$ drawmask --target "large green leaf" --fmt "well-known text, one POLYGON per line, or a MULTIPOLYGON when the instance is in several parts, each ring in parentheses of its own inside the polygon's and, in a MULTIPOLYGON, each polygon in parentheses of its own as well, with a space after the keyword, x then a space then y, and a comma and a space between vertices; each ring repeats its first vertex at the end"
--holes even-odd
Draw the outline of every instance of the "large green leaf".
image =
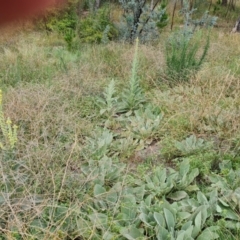
POLYGON ((204 204, 208 204, 208 201, 206 197, 203 193, 199 191, 197 194, 197 198, 199 202, 199 203, 204 204))
POLYGON ((153 217, 154 215, 154 218, 158 225, 164 227, 165 229, 166 223, 164 219, 164 216, 160 213, 154 212, 153 217))
POLYGON ((234 221, 228 220, 230 221, 226 220, 224 223, 224 226, 227 228, 237 230, 239 231, 240 229, 240 222, 234 221))
POLYGON ((144 202, 147 207, 150 207, 151 205, 153 196, 152 195, 148 195, 144 202))
POLYGON ((92 232, 93 226, 92 222, 89 221, 81 217, 77 217, 79 218, 76 218, 76 223, 77 225, 75 230, 77 234, 78 233, 81 236, 87 239, 90 237, 92 232))
MULTIPOLYGON (((207 205, 203 205, 201 206, 200 206, 197 208, 196 209, 191 215, 192 216, 188 219, 191 221, 195 221, 195 220, 199 213, 206 212, 209 208, 209 206, 207 205)), ((205 213, 204 214, 204 220, 206 218, 205 213)))
POLYGON ((194 226, 192 232, 192 236, 195 240, 196 238, 199 234, 201 232, 201 228, 200 228, 196 226, 194 226))
POLYGON ((169 209, 164 208, 163 211, 164 209, 164 214, 167 226, 169 231, 171 231, 171 229, 174 229, 175 225, 175 220, 174 216, 171 211, 167 210, 169 209))
POLYGON ((195 219, 195 226, 199 228, 200 230, 201 228, 202 223, 201 210, 197 215, 195 219))
POLYGON ((183 225, 181 229, 186 231, 192 224, 192 221, 189 221, 187 222, 183 225))
POLYGON ((233 220, 238 221, 240 221, 240 217, 238 213, 233 211, 234 210, 226 208, 224 209, 223 210, 221 214, 224 218, 233 220))
POLYGON ((161 171, 157 172, 158 178, 160 183, 164 183, 166 180, 167 176, 167 172, 166 168, 162 168, 164 169, 161 169, 161 171))
POLYGON ((177 191, 173 193, 171 193, 166 197, 172 200, 177 201, 181 200, 189 196, 188 195, 185 191, 177 191))
POLYGON ((121 206, 121 212, 125 218, 124 221, 134 221, 136 217, 137 212, 137 208, 135 196, 133 195, 129 194, 123 198, 121 206))
POLYGON ((145 185, 143 184, 142 186, 138 187, 132 188, 132 193, 137 197, 135 198, 139 201, 138 202, 143 200, 143 199, 145 192, 145 185))
POLYGON ((125 227, 127 228, 122 228, 120 231, 121 235, 125 237, 126 239, 131 240, 136 240, 141 238, 145 236, 143 235, 142 231, 139 230, 141 229, 139 229, 132 225, 133 226, 125 227))
POLYGON ((219 235, 215 232, 220 228, 216 226, 212 226, 207 228, 198 236, 197 240, 211 240, 219 238, 219 235))
POLYGON ((199 174, 199 171, 196 167, 195 170, 194 168, 188 176, 187 179, 187 184, 191 184, 194 180, 199 174))
POLYGON ((189 212, 178 212, 177 215, 178 216, 180 220, 184 220, 189 218, 191 215, 189 212))
POLYGON ((225 207, 229 207, 229 204, 228 204, 220 198, 218 199, 222 206, 223 205, 225 207))
POLYGON ((193 238, 191 236, 192 231, 193 227, 194 226, 190 226, 186 231, 181 230, 180 232, 179 230, 176 240, 193 240, 193 238))
POLYGON ((149 176, 145 176, 147 177, 145 178, 147 183, 146 187, 147 185, 147 188, 152 189, 156 188, 155 187, 155 186, 152 180, 149 176))
POLYGON ((109 240, 116 239, 116 238, 115 234, 112 233, 108 231, 107 231, 103 234, 102 239, 105 240, 109 240))
POLYGON ((100 185, 98 184, 97 183, 94 187, 94 196, 97 197, 100 195, 104 194, 106 191, 106 189, 100 185))
POLYGON ((199 187, 196 185, 190 185, 186 187, 185 190, 189 192, 194 192, 199 191, 199 187))
POLYGON ((94 206, 96 210, 102 212, 100 211, 104 211, 108 209, 108 205, 107 205, 106 201, 102 200, 98 200, 94 201, 94 206))
POLYGON ((169 233, 165 228, 161 226, 157 226, 155 230, 156 232, 156 234, 157 240, 170 240, 171 238, 169 233))
POLYGON ((185 231, 185 233, 184 240, 193 240, 194 238, 192 236, 193 228, 195 227, 191 226, 185 231))
POLYGON ((108 225, 108 219, 107 215, 100 213, 96 212, 87 216, 89 217, 89 218, 95 227, 101 229, 107 229, 108 225))
POLYGON ((139 218, 145 225, 146 223, 146 226, 152 227, 153 223, 152 219, 150 218, 152 217, 142 212, 139 216, 139 218))
POLYGON ((108 204, 111 204, 109 203, 114 204, 117 202, 118 198, 118 193, 113 191, 112 192, 108 192, 106 198, 108 204))
POLYGON ((177 238, 175 239, 178 240, 185 240, 185 231, 183 231, 181 230, 178 234, 177 238))
POLYGON ((184 159, 182 163, 181 162, 179 172, 182 177, 188 173, 189 171, 190 166, 189 161, 188 159, 184 159))

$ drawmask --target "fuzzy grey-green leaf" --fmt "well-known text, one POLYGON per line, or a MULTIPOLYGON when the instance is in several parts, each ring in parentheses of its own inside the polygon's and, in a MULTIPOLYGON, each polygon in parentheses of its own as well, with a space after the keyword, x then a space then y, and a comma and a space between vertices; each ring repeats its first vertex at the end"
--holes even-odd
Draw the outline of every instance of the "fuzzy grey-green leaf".
POLYGON ((174 216, 171 211, 167 210, 169 209, 164 208, 163 211, 164 209, 164 215, 166 220, 167 226, 169 231, 171 231, 171 229, 174 229, 175 224, 175 220, 174 216))
POLYGON ((204 230, 198 237, 197 240, 207 240, 205 239, 211 240, 219 238, 219 235, 215 232, 220 228, 216 226, 211 226, 213 227, 209 227, 204 230))
POLYGON ((97 183, 94 187, 94 196, 96 197, 105 193, 106 191, 106 189, 100 185, 98 184, 97 183))
POLYGON ((143 237, 143 235, 141 231, 139 229, 134 226, 130 226, 126 228, 122 228, 120 231, 121 235, 125 237, 129 240, 135 240, 141 238, 139 237, 143 237))
POLYGON ((173 193, 171 193, 166 197, 172 200, 177 201, 181 200, 189 196, 188 195, 185 191, 177 191, 173 193))
POLYGON ((166 223, 164 219, 164 216, 160 213, 154 212, 153 216, 154 214, 154 218, 158 225, 164 227, 165 229, 166 223))

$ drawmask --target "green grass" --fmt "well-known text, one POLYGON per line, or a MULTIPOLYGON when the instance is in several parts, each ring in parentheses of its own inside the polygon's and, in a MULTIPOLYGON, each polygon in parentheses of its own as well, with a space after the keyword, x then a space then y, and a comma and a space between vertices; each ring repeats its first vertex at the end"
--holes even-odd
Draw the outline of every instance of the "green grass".
MULTIPOLYGON (((116 95, 121 103, 122 91, 128 87, 132 74, 132 64, 134 57, 134 46, 111 42, 106 45, 83 45, 74 53, 67 51, 65 46, 54 34, 47 36, 42 33, 30 32, 18 34, 11 46, 1 42, 0 75, 0 83, 3 90, 3 109, 6 117, 10 117, 13 123, 18 125, 18 141, 15 149, 10 151, 1 151, 0 170, 0 239, 103 239, 104 232, 106 239, 127 239, 126 229, 121 229, 124 224, 131 225, 144 230, 148 237, 134 239, 153 239, 154 229, 133 219, 128 221, 120 214, 126 204, 129 209, 138 208, 141 201, 145 201, 149 193, 155 194, 158 182, 153 190, 146 190, 143 199, 140 195, 140 188, 146 184, 145 180, 146 176, 152 177, 158 170, 158 166, 172 167, 177 171, 182 160, 188 158, 191 172, 195 167, 199 169, 200 175, 193 181, 192 185, 198 184, 202 192, 207 193, 210 185, 207 177, 214 173, 227 179, 228 170, 221 171, 218 164, 230 159, 233 170, 237 171, 239 164, 239 117, 240 87, 237 57, 240 53, 238 45, 239 36, 225 34, 219 29, 212 29, 209 53, 203 66, 189 82, 173 84, 171 88, 159 80, 165 67, 164 57, 164 43, 167 38, 167 31, 161 38, 159 44, 152 46, 139 45, 138 50, 138 68, 134 73, 146 98, 143 103, 135 107, 140 112, 114 113, 110 118, 100 114, 100 110, 96 103, 97 99, 102 98, 104 90, 114 78, 116 95), (211 144, 209 149, 197 149, 187 153, 176 148, 176 141, 180 142, 193 135, 211 144), (159 122, 157 117, 160 113, 164 116, 159 122), (114 234, 107 238, 107 232, 114 234), (120 199, 114 203, 116 195, 120 199), (80 231, 84 225, 86 231, 80 231)), ((218 222, 220 239, 240 239, 239 231, 230 230, 218 222)), ((161 203, 164 198, 157 195, 151 203, 152 210, 161 213, 161 203)), ((197 192, 187 190, 187 184, 170 191, 182 190, 187 192, 190 198, 196 198, 197 192)), ((203 228, 215 223, 218 218, 214 217, 204 224, 203 228)), ((233 207, 234 213, 239 213, 238 207, 233 207)), ((136 217, 140 214, 132 212, 132 218, 136 217)), ((131 229, 140 236, 141 232, 131 229)), ((239 181, 239 175, 234 181, 239 181)), ((233 187, 228 183, 228 188, 233 187)))

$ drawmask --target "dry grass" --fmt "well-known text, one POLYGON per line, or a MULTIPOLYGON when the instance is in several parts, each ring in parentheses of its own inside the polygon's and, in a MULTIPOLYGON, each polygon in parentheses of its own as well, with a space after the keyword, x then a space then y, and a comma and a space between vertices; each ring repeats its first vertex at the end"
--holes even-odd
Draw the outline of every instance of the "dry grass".
MULTIPOLYGON (((11 118, 19 127, 18 133, 17 158, 11 160, 21 162, 21 168, 28 172, 32 178, 29 185, 25 185, 21 174, 15 178, 19 181, 16 186, 23 188, 21 196, 13 198, 15 203, 11 201, 11 196, 5 196, 7 205, 0 213, 0 219, 7 211, 9 215, 4 233, 7 239, 17 239, 13 237, 14 228, 21 233, 23 239, 30 239, 31 234, 24 227, 47 206, 54 208, 55 201, 70 201, 70 205, 77 203, 77 197, 80 191, 75 193, 78 184, 76 177, 81 161, 80 152, 86 136, 89 136, 98 124, 98 113, 93 103, 94 96, 101 95, 103 89, 109 82, 111 78, 117 79, 117 85, 121 87, 126 84, 130 74, 134 50, 133 46, 114 43, 104 46, 85 46, 74 54, 66 52, 54 36, 49 38, 38 33, 20 35, 9 45, 3 44, 0 63, 0 71, 8 75, 9 66, 14 65, 19 54, 26 64, 22 71, 30 71, 27 77, 16 83, 11 88, 5 80, 4 108, 5 114, 11 118), (47 67, 54 68, 53 73, 45 75, 38 81, 30 78, 38 76, 47 67), (34 195, 38 195, 42 202, 37 205, 31 205, 36 202, 34 195), (26 215, 21 220, 17 217, 21 211, 26 215), (32 206, 27 211, 23 208, 29 205, 32 206), (65 66, 61 66, 61 56, 65 66), (24 200, 27 204, 23 204, 24 200)), ((240 48, 238 44, 240 36, 236 34, 230 35, 217 30, 213 30, 211 44, 207 61, 190 83, 179 84, 172 88, 168 88, 159 81, 160 73, 164 66, 164 44, 160 42, 159 46, 139 46, 139 76, 144 87, 148 90, 147 94, 149 99, 163 110, 165 115, 163 124, 159 130, 160 136, 180 140, 193 133, 207 139, 217 138, 221 142, 226 141, 224 151, 230 150, 233 140, 238 138, 240 133, 239 116, 240 93, 239 62, 240 48)), ((51 233, 50 225, 45 228, 44 239, 64 239, 66 233, 58 232, 58 228, 51 233)), ((6 167, 1 166, 1 175, 5 176, 6 167)), ((12 178, 15 173, 12 169, 8 173, 12 178)), ((54 222, 56 226, 64 223, 54 222)), ((72 206, 69 211, 75 211, 72 206)), ((222 148, 220 142, 218 148, 222 148)), ((13 196, 17 193, 12 191, 13 196)))
MULTIPOLYGON (((6 106, 5 111, 13 120, 19 124, 19 144, 25 145, 30 141, 37 146, 39 142, 47 146, 52 145, 61 135, 73 140, 75 135, 82 136, 88 134, 88 129, 92 129, 95 124, 94 119, 97 115, 91 102, 93 97, 101 94, 103 88, 112 78, 116 79, 119 86, 124 85, 130 74, 134 48, 129 45, 111 43, 106 46, 86 46, 79 51, 79 56, 66 53, 65 62, 68 72, 56 72, 55 76, 49 75, 48 81, 36 84, 34 80, 25 85, 21 84, 13 89, 9 89, 5 97, 6 106), (92 116, 87 118, 80 117, 87 115, 92 116)), ((213 30, 211 44, 207 61, 190 84, 179 85, 166 91, 166 86, 158 82, 160 73, 164 66, 164 43, 157 46, 140 46, 139 50, 140 56, 138 73, 142 83, 149 90, 148 97, 165 111, 166 122, 161 132, 170 128, 173 135, 178 136, 187 135, 191 132, 210 135, 214 133, 224 138, 234 138, 238 133, 238 109, 239 97, 238 58, 240 51, 238 46, 239 34, 228 34, 213 30), (177 119, 182 119, 184 123, 175 126, 177 119)), ((27 36, 21 34, 14 50, 4 46, 4 54, 1 58, 5 65, 1 65, 3 69, 16 61, 16 53, 21 54, 22 58, 41 67, 44 65, 53 66, 60 60, 53 54, 55 47, 47 48, 48 41, 52 44, 54 37, 47 38, 35 33, 27 36), (52 52, 49 59, 47 50, 52 52), (45 46, 44 51, 41 50, 45 46)), ((37 67, 30 65, 29 69, 37 67)), ((63 49, 61 54, 65 54, 63 49)))
POLYGON ((221 33, 217 31, 213 31, 211 45, 208 56, 207 61, 202 68, 190 82, 185 84, 178 84, 171 89, 166 90, 158 88, 152 91, 152 98, 155 103, 162 107, 165 113, 165 123, 160 131, 163 135, 167 132, 170 137, 182 139, 190 134, 196 134, 207 139, 215 138, 228 141, 229 144, 225 150, 229 150, 232 140, 238 138, 240 131, 239 120, 240 83, 239 79, 238 64, 235 59, 240 53, 237 43, 240 36, 221 33))

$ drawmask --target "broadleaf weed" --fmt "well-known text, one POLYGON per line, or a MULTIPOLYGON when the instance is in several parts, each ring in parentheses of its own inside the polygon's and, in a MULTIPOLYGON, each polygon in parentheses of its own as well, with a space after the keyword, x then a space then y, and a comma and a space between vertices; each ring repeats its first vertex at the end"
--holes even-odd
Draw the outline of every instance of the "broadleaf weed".
POLYGON ((116 95, 115 81, 113 79, 106 88, 103 94, 103 98, 98 98, 96 101, 97 106, 100 108, 100 115, 105 115, 109 117, 114 116, 116 112, 117 108, 118 97, 114 95, 116 95))
POLYGON ((154 114, 151 110, 149 105, 147 105, 146 108, 137 110, 134 111, 134 116, 132 116, 128 117, 129 124, 126 124, 126 128, 132 133, 134 139, 144 140, 144 141, 149 143, 149 144, 153 141, 157 134, 163 116, 161 113, 157 114, 154 114))
POLYGON ((210 148, 211 144, 212 143, 207 142, 200 138, 198 138, 194 135, 191 135, 191 136, 180 142, 178 141, 175 142, 175 147, 182 153, 180 154, 186 155, 190 155, 196 153, 200 151, 205 151, 210 148))

